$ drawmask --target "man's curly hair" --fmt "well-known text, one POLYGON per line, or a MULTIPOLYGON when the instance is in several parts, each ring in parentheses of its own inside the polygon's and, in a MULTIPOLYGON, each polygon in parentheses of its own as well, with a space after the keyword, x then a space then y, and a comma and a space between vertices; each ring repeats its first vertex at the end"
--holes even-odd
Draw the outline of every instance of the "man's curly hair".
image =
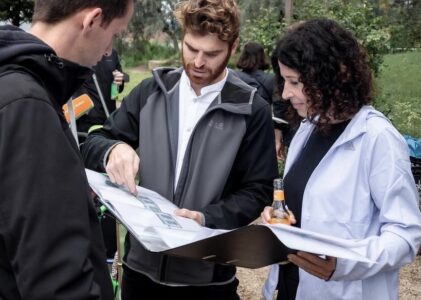
POLYGON ((184 33, 190 32, 202 35, 209 34, 216 34, 220 40, 225 41, 231 46, 239 36, 240 26, 240 15, 238 7, 234 0, 192 0, 190 1, 183 1, 178 4, 174 13, 176 18, 181 26, 184 33))
MULTIPOLYGON (((334 21, 322 18, 304 22, 294 27, 281 38, 275 50, 275 55, 278 61, 299 73, 300 79, 304 86, 303 91, 307 97, 309 104, 308 114, 307 118, 323 131, 330 127, 328 123, 333 119, 338 120, 347 120, 357 113, 362 106, 368 104, 372 101, 372 74, 368 62, 368 56, 365 50, 351 33, 334 21)), ((283 85, 280 89, 282 94, 283 85)))

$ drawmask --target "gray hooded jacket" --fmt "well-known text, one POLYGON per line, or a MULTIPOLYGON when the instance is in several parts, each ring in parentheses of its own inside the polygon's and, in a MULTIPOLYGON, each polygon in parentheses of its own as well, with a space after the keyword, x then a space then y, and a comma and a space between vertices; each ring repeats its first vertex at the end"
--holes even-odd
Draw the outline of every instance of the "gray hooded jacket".
MULTIPOLYGON (((256 219, 264 206, 271 203, 272 195, 272 180, 278 175, 270 106, 247 85, 230 71, 226 83, 221 91, 198 122, 192 134, 187 147, 177 187, 174 191, 175 168, 177 153, 179 80, 183 69, 162 68, 153 71, 153 77, 140 83, 123 102, 121 108, 108 119, 103 129, 93 132, 82 147, 82 153, 87 167, 104 172, 103 159, 110 147, 119 141, 123 141, 139 149, 140 163, 140 185, 156 191, 180 207, 203 212, 207 227, 214 228, 231 229, 246 225, 256 219)), ((147 275, 155 281, 166 284, 180 284, 197 285, 224 284, 234 279, 235 267, 202 261, 195 261, 187 258, 171 257, 158 253, 149 252, 130 235, 126 241, 125 264, 132 269, 147 275)))

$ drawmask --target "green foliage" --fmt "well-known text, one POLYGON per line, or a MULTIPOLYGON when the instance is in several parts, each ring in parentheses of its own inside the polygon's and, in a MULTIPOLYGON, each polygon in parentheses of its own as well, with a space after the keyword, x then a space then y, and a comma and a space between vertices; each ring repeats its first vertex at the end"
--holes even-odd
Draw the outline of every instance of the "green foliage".
POLYGON ((154 38, 161 40, 165 39, 169 39, 172 44, 172 48, 178 53, 178 38, 180 34, 180 29, 175 20, 173 13, 176 1, 177 0, 163 0, 159 1, 153 0, 138 0, 133 16, 129 24, 126 35, 130 40, 128 44, 139 52, 143 52, 143 44, 148 41, 154 38))
MULTIPOLYGON (((376 15, 373 6, 366 1, 356 3, 346 2, 339 0, 322 1, 316 0, 303 0, 294 2, 295 5, 293 18, 295 22, 321 17, 325 17, 335 20, 349 30, 353 32, 367 50, 370 58, 370 64, 375 74, 378 74, 383 60, 383 55, 389 51, 390 47, 390 34, 384 18, 376 15)), ((271 53, 277 40, 286 31, 286 26, 279 17, 279 8, 261 9, 258 17, 252 19, 246 20, 242 34, 243 41, 257 41, 263 44, 268 52, 266 53, 271 53)))
POLYGON ((4 21, 9 22, 16 26, 20 26, 23 22, 27 22, 31 20, 33 12, 34 4, 34 0, 0 0, 0 21, 4 21))
POLYGON ((378 88, 378 95, 374 102, 375 107, 384 113, 393 123, 402 134, 408 134, 415 137, 421 138, 421 51, 416 52, 410 52, 385 55, 385 61, 384 68, 381 74, 376 80, 378 88))
POLYGON ((390 23, 391 33, 391 44, 393 48, 406 48, 421 47, 421 1, 417 0, 398 1, 394 0, 389 7, 384 7, 381 12, 386 16, 387 16, 390 23))
POLYGON ((148 41, 144 41, 139 45, 126 46, 123 54, 123 58, 124 66, 128 67, 132 67, 137 66, 140 64, 147 65, 149 60, 166 59, 171 59, 178 60, 179 54, 171 47, 165 44, 154 42, 148 41))
POLYGON ((328 1, 328 6, 325 1, 309 0, 303 0, 301 6, 297 7, 295 13, 297 20, 307 20, 316 17, 325 17, 335 20, 353 33, 356 37, 366 49, 370 58, 370 65, 375 74, 379 74, 381 64, 382 64, 384 54, 388 53, 390 48, 390 37, 389 28, 386 27, 386 20, 381 16, 376 15, 373 5, 366 1, 355 3, 351 1, 333 0, 328 1))
POLYGON ((248 42, 258 42, 262 44, 265 50, 266 54, 271 55, 272 51, 273 51, 277 41, 285 30, 285 24, 279 20, 279 12, 274 8, 269 9, 261 9, 259 13, 259 17, 245 20, 242 31, 241 36, 242 34, 241 43, 245 44, 248 42))

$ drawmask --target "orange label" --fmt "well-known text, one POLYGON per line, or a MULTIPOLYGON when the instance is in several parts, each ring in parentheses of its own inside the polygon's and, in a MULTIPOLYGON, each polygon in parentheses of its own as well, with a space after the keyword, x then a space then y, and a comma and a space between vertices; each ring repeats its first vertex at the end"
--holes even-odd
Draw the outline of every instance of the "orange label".
POLYGON ((284 191, 282 190, 275 190, 274 193, 274 200, 276 200, 280 201, 285 200, 284 193, 284 191))
POLYGON ((290 218, 282 218, 284 219, 278 218, 272 218, 269 220, 269 224, 282 224, 291 225, 291 223, 289 219, 290 218))

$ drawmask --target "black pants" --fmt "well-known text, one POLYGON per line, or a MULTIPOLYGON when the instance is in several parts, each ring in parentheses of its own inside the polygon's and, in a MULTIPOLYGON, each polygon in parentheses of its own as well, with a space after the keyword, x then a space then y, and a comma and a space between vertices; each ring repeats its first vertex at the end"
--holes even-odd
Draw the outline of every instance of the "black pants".
POLYGON ((239 283, 237 278, 228 284, 224 285, 196 286, 173 287, 159 284, 151 280, 146 276, 140 273, 134 271, 123 266, 124 268, 121 291, 122 293, 122 300, 158 299, 166 299, 183 300, 187 299, 214 300, 238 300, 240 299, 236 291, 239 283))
POLYGON ((298 267, 291 263, 287 263, 289 264, 279 266, 279 274, 278 283, 277 290, 278 288, 277 300, 295 300, 299 281, 299 276, 298 267))

